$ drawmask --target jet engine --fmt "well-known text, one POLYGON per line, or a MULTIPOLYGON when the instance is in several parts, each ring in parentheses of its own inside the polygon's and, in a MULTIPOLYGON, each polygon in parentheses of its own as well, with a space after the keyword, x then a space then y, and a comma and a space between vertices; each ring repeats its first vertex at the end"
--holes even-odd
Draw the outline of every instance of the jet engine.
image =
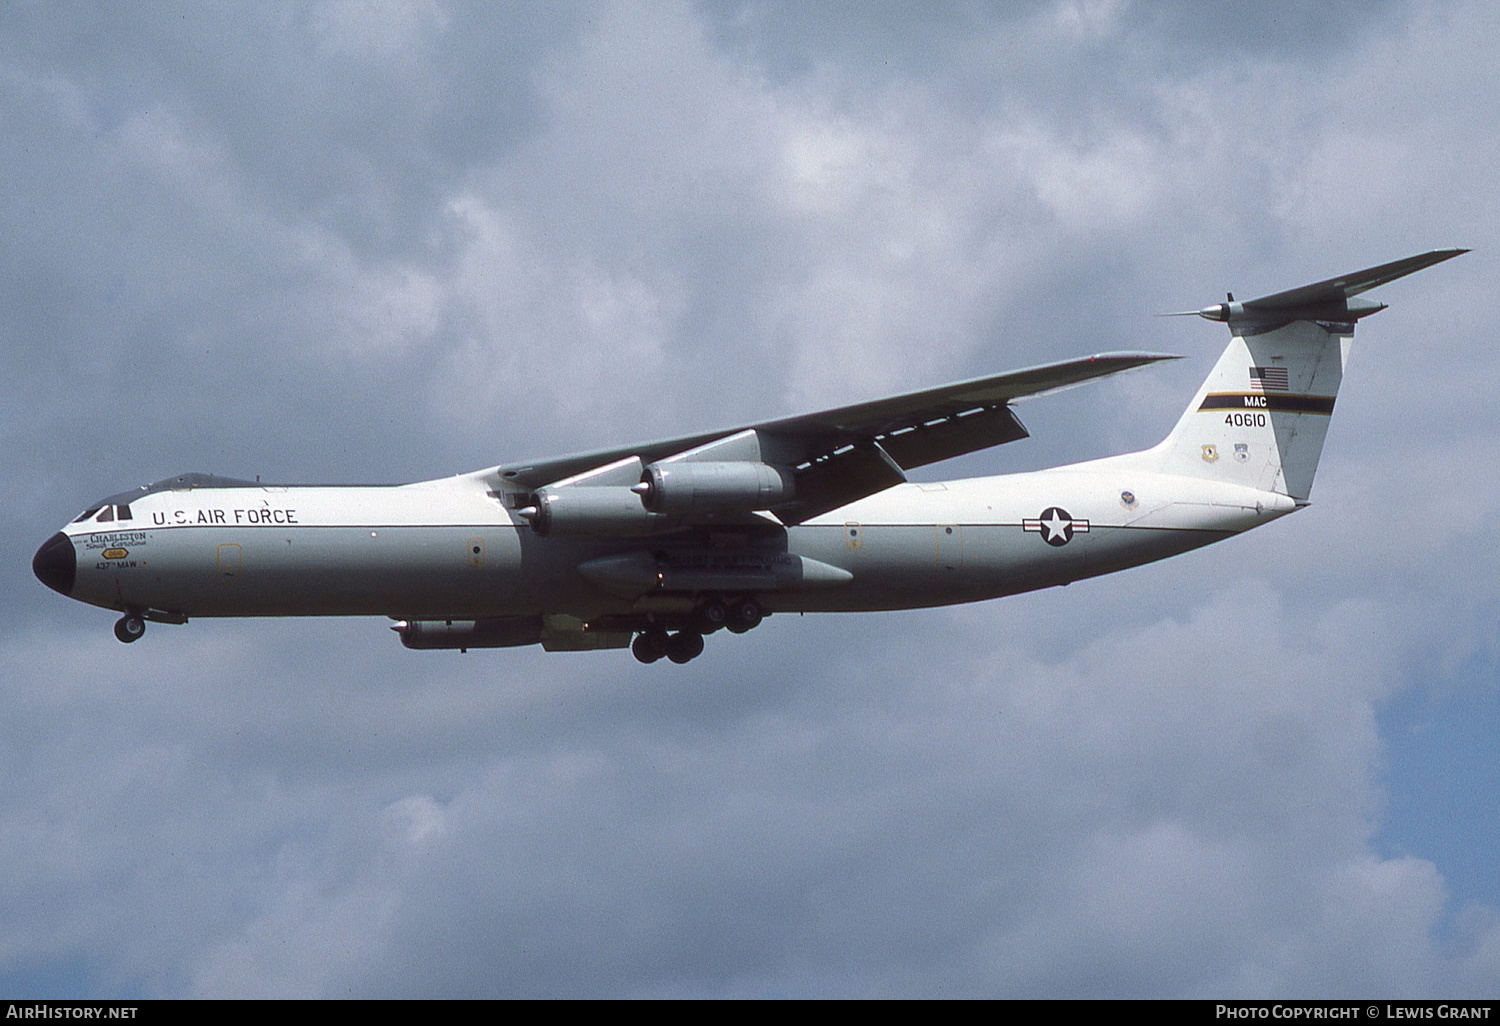
POLYGON ((642 482, 632 490, 640 494, 642 504, 649 512, 665 515, 736 512, 746 512, 765 509, 790 500, 795 493, 794 477, 789 469, 755 461, 727 461, 723 462, 678 462, 653 464, 646 468, 642 482))
POLYGON ((608 486, 569 485, 561 488, 544 488, 533 495, 530 504, 518 510, 518 514, 529 521, 534 531, 540 535, 634 537, 645 536, 672 529, 678 525, 673 519, 647 510, 633 490, 622 485, 608 486))

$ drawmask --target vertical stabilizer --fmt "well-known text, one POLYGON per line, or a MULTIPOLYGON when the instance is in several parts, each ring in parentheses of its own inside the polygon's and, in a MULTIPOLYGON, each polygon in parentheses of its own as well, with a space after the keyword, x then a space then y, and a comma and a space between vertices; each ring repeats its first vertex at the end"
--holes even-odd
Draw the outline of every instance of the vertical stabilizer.
POLYGON ((1163 472, 1223 481, 1288 495, 1300 504, 1307 503, 1358 320, 1386 308, 1384 304, 1359 297, 1363 292, 1468 251, 1444 248, 1249 301, 1217 304, 1187 313, 1228 324, 1233 338, 1170 436, 1150 452, 1163 472))
POLYGON ((1299 502, 1307 502, 1352 341, 1353 325, 1295 321, 1266 332, 1236 334, 1171 434, 1157 449, 1163 472, 1220 480, 1288 495, 1299 502))

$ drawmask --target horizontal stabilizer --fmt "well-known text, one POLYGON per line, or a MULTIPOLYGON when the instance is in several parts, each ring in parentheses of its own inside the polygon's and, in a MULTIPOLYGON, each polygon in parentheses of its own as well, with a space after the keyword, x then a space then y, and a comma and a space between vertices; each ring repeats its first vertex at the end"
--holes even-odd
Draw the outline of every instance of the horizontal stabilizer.
POLYGON ((1251 300, 1236 303, 1231 295, 1228 302, 1210 305, 1199 310, 1170 314, 1166 316, 1198 315, 1210 320, 1264 325, 1283 324, 1296 320, 1350 322, 1385 309, 1384 304, 1368 300, 1355 300, 1359 294, 1467 252, 1465 248, 1450 248, 1432 251, 1251 300))
POLYGON ((1462 248, 1451 248, 1432 251, 1249 301, 1244 304, 1247 309, 1270 311, 1292 310, 1334 304, 1469 251, 1462 248))

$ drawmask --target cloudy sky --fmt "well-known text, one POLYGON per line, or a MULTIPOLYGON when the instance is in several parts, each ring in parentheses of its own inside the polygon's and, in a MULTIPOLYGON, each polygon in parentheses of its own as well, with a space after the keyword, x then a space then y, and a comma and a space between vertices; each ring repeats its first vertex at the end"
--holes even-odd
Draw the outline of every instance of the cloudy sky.
POLYGON ((17 996, 1048 996, 1489 995, 1500 991, 1500 417, 1494 403, 1500 8, 1483 0, 1200 4, 1117 0, 931 5, 766 2, 57 4, 6 0, 0 6, 0 464, 9 501, 0 508, 0 993, 17 996), (1026 405, 1032 439, 935 469, 951 475, 1014 471, 1144 447, 1165 434, 1227 339, 1223 326, 1150 314, 1281 289, 1444 245, 1476 252, 1381 290, 1391 310, 1362 323, 1310 510, 1251 535, 1154 566, 1049 592, 945 611, 774 619, 685 667, 637 665, 626 653, 408 653, 378 620, 195 622, 119 646, 108 613, 62 600, 30 577, 32 550, 91 499, 187 469, 288 481, 398 481, 784 414, 1095 351, 1164 349, 1190 358, 1026 405))

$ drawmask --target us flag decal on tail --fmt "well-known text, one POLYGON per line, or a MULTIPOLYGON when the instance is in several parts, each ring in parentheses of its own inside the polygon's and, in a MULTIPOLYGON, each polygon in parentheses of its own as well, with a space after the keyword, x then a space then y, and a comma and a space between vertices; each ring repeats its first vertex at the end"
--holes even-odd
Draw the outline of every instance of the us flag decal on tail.
POLYGON ((1284 367, 1270 367, 1253 366, 1249 367, 1250 388, 1265 391, 1289 391, 1288 369, 1284 367))

